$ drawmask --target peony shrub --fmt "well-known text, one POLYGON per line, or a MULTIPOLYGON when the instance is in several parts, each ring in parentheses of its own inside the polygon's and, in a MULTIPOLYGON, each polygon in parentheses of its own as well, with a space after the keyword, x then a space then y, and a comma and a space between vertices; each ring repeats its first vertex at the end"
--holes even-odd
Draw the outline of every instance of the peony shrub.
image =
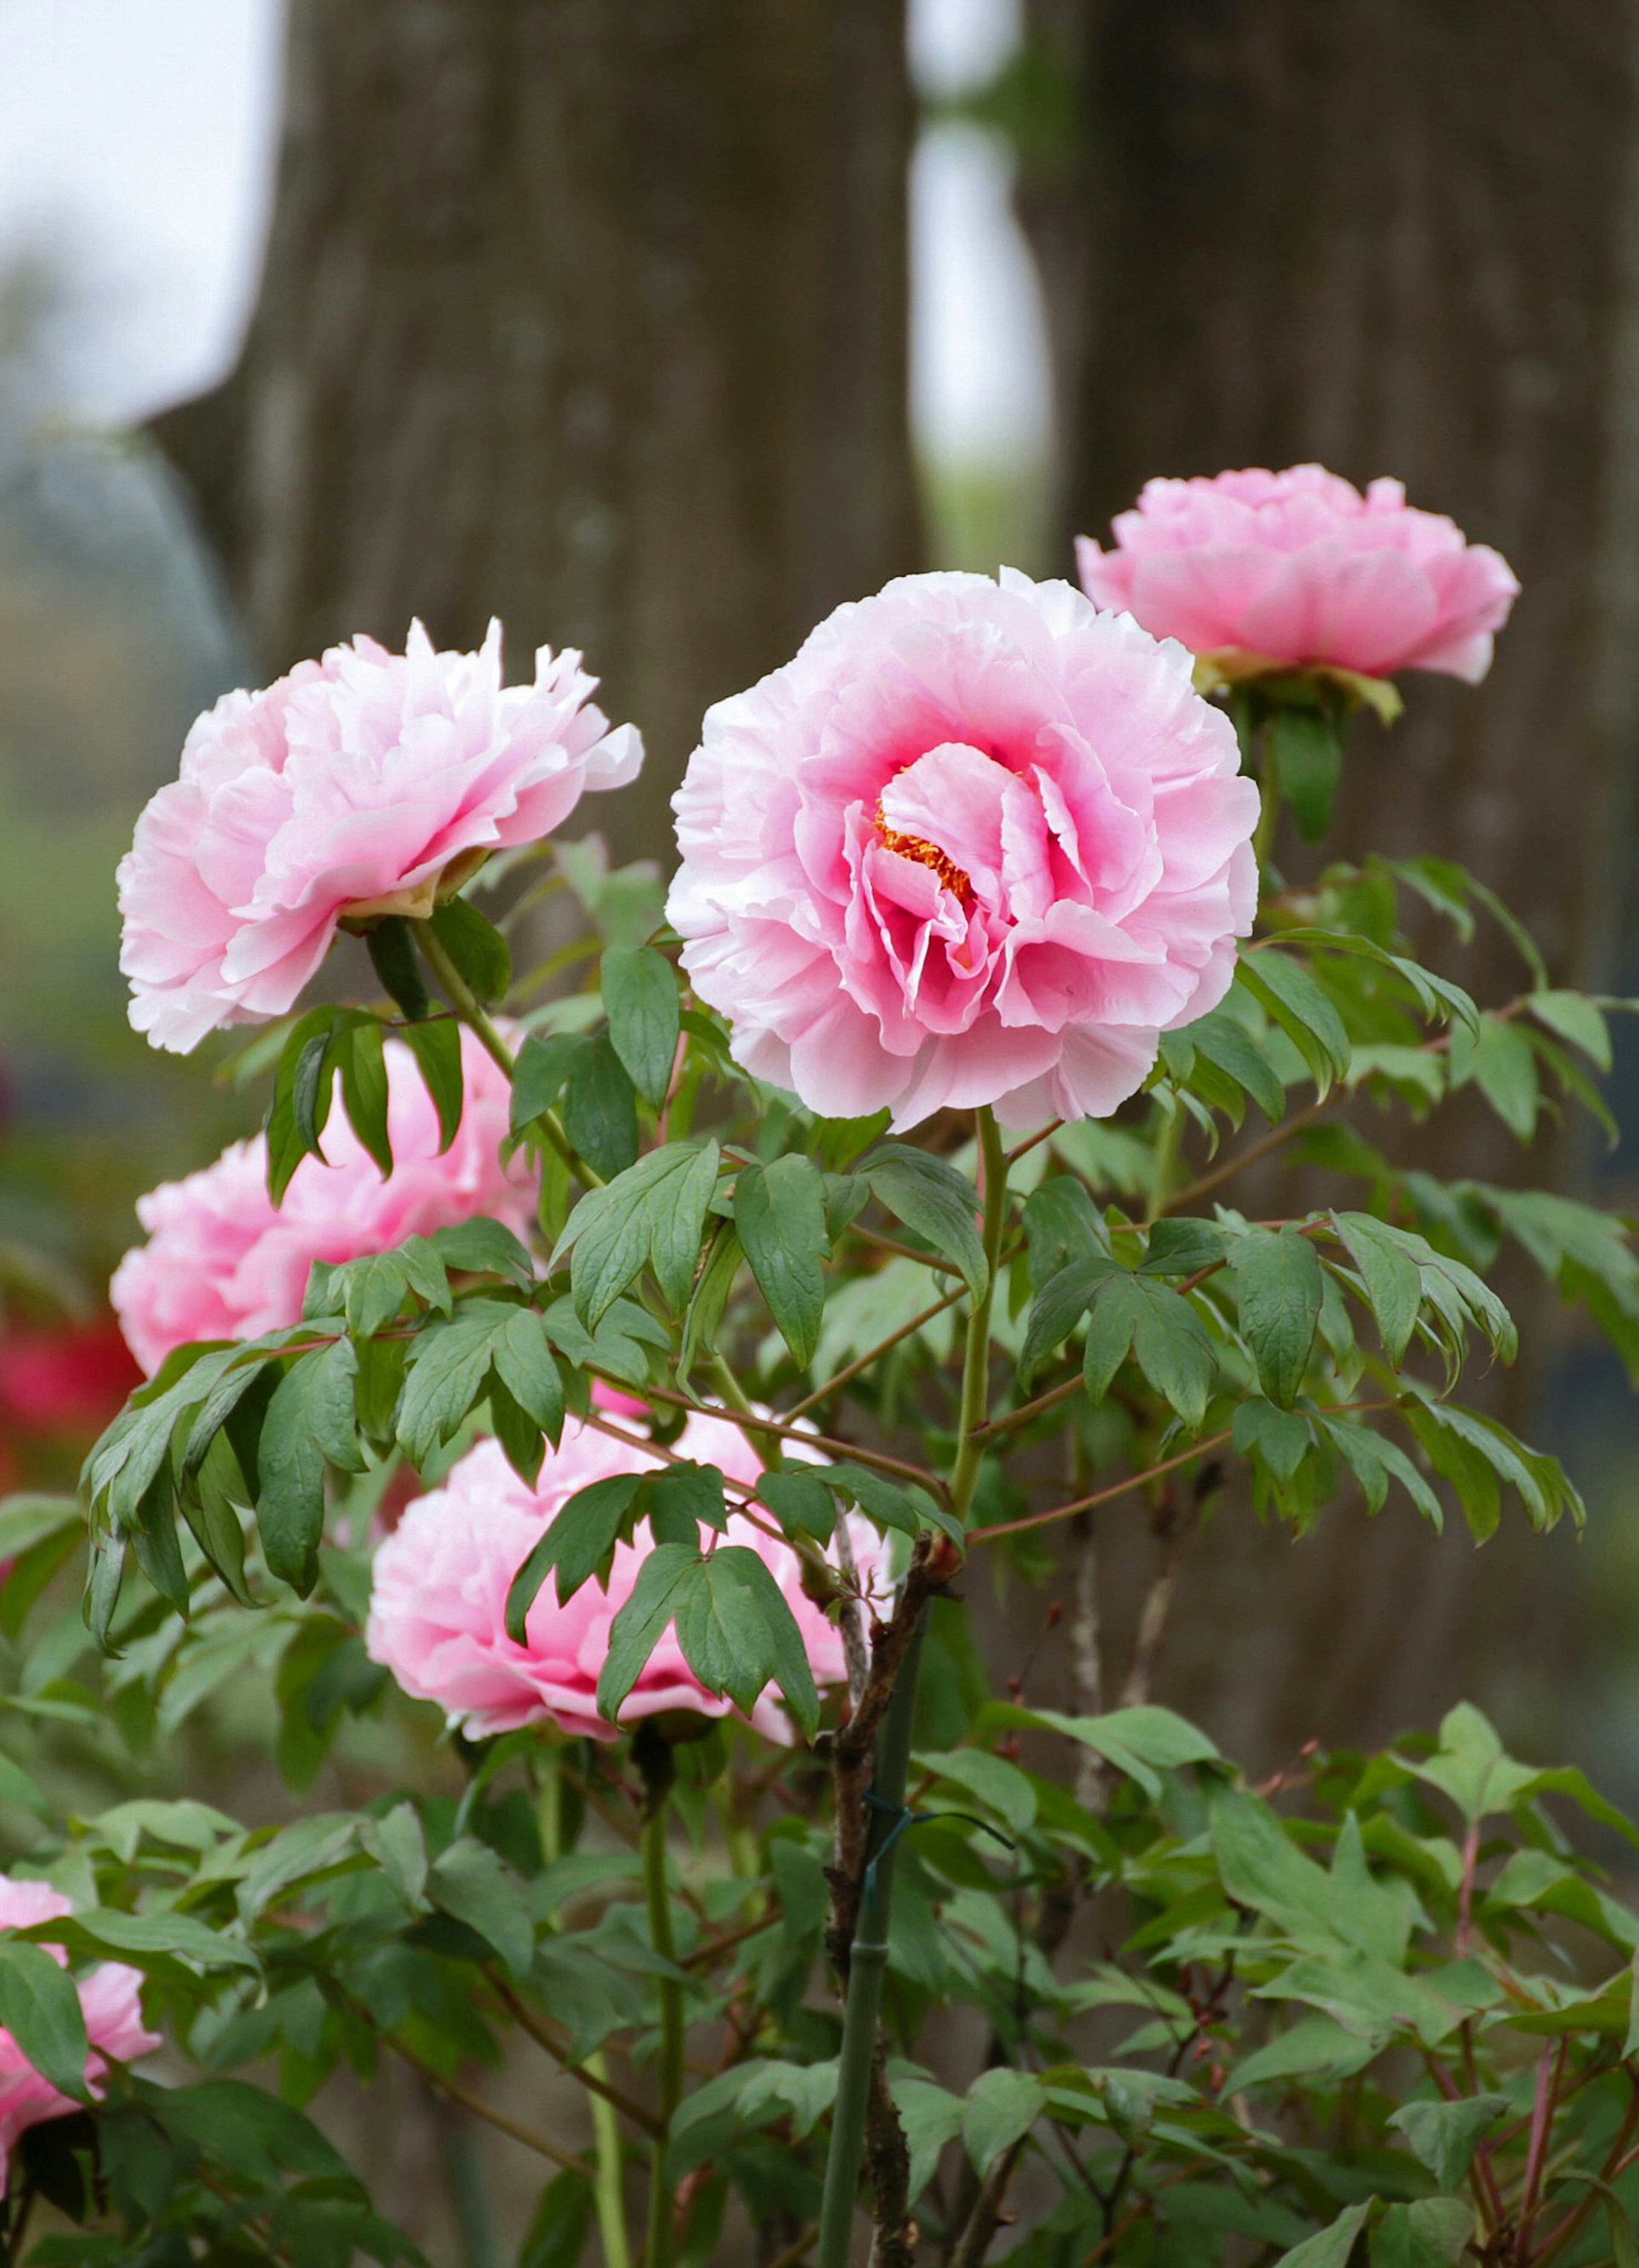
POLYGON ((88 1456, 78 1496, 0 1505, 9 1726, 0 1793, 28 1867, 0 1896, 0 2086, 10 2164, 0 2258, 18 2258, 44 2201, 40 2263, 424 2260, 432 2153, 408 2204, 381 2151, 353 2169, 325 2134, 338 2077, 402 2063, 450 2146, 447 2206, 467 2257, 541 2268, 855 2264, 1012 2268, 1591 2268, 1635 2257, 1639 2163, 1632 1898, 1577 1836, 1639 1837, 1579 1771, 1513 1755, 1470 1705, 1372 1758, 1315 1738, 1271 1779, 1169 1708, 1169 1624, 1202 1525, 1361 1520, 1582 1521, 1575 1478, 1501 1421, 1480 1381, 1517 1351, 1495 1267, 1540 1270, 1639 1372, 1639 1265, 1626 1222, 1555 1192, 1433 1178, 1419 1130, 1458 1095, 1530 1144, 1543 1114, 1600 1102, 1614 1004, 1557 987, 1534 960, 1513 997, 1475 1000, 1408 938, 1413 902, 1467 932, 1497 902, 1449 861, 1282 862, 1292 832, 1324 839, 1361 703, 1392 719, 1392 673, 1480 674, 1514 587, 1502 562, 1401 498, 1303 469, 1152 486, 1074 588, 1014 575, 908 577, 831 616, 781 669, 710 711, 676 803, 680 865, 668 885, 551 830, 637 762, 570 656, 504 689, 498 659, 352 644, 202 720, 122 870, 134 1019, 161 1046, 267 1019, 239 1066, 268 1086, 265 1134, 149 1199, 114 1295, 146 1378, 88 1456), (1148 1539, 1141 1594, 1105 1595, 1098 1546, 1107 1517, 1148 1539), (365 939, 358 1000, 300 998, 342 925, 365 939), (255 1763, 254 1820, 201 1800, 236 1740, 255 1763), (585 915, 586 934, 512 957, 548 893, 585 915), (541 2176, 531 2215, 507 2220, 520 2165, 541 2176))

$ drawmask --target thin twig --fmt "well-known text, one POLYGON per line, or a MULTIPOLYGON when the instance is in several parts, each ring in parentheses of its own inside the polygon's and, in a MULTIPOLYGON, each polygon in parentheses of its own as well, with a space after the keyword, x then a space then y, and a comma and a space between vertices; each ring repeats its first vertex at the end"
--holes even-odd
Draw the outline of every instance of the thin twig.
POLYGON ((1331 1095, 1306 1108, 1173 1194, 1161 1210, 1163 1215, 1171 1215, 1190 1209, 1207 1196, 1284 1146, 1333 1106, 1331 1095))
POLYGON ((786 1422, 793 1422, 853 1381, 860 1373, 874 1366, 881 1358, 905 1338, 911 1336, 967 1295, 966 1285, 962 1283, 886 1336, 782 1414, 786 1422))
POLYGON ((643 2131, 653 2135, 661 2132, 658 2121, 642 2105, 611 2084, 602 2080, 572 2058, 569 2050, 553 2037, 546 2024, 496 1971, 486 1964, 484 1972, 507 2010, 524 2032, 564 2069, 590 2092, 602 2097, 643 2131))
POLYGON ((1023 2151, 1025 2138, 1021 2138, 998 2159, 985 2178, 956 2247, 949 2256, 948 2268, 980 2268, 1003 2219, 1007 2193, 1023 2151))
POLYGON ((406 2044, 388 2033, 380 2034, 385 2043, 431 2085, 485 2122, 558 2167, 587 2175, 590 2170, 585 2159, 565 2150, 491 2106, 462 2083, 439 2072, 435 2066, 406 2044))
POLYGON ((1011 1521, 970 1531, 966 1539, 969 1547, 1008 1535, 1037 1528, 1117 1499, 1200 1457, 1228 1444, 1233 1437, 1227 1428, 1155 1464, 1075 1502, 1011 1521))

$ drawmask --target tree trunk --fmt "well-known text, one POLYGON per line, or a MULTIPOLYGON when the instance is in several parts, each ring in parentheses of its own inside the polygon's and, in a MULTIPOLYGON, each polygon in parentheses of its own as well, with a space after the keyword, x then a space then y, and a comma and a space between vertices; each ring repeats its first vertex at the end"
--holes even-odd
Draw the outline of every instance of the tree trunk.
MULTIPOLYGON (((1510 559, 1525 587, 1482 690, 1411 679, 1408 718, 1388 742, 1356 729, 1341 846, 1455 857, 1502 893, 1539 939, 1558 982, 1609 980, 1635 719, 1639 492, 1639 11, 1635 1, 1289 0, 1034 0, 1036 32, 1079 91, 1084 125, 1074 167, 1031 183, 1021 205, 1059 311, 1058 351, 1067 406, 1061 533, 1104 532, 1147 477, 1318 459, 1359 482, 1384 471, 1510 559)), ((1407 1513, 1367 1524, 1343 1506, 1298 1547, 1227 1513, 1185 1575, 1180 1644, 1161 1691, 1274 1759, 1308 1734, 1369 1738, 1434 1712, 1540 1640, 1562 1662, 1564 1638, 1544 1630, 1542 1546, 1520 1536, 1477 1557, 1462 1537, 1436 1549, 1407 1513)), ((1397 1136, 1398 1154, 1441 1172, 1550 1182, 1567 1167, 1551 1143, 1523 1160, 1506 1134, 1473 1116, 1448 1131, 1397 1136)), ((1456 974, 1493 1003, 1521 989, 1521 965, 1495 932, 1456 974)), ((1542 1300, 1526 1328, 1553 1327, 1542 1300)))
POLYGON ((623 854, 665 855, 671 836, 667 802, 707 705, 783 661, 830 608, 915 564, 917 537, 906 411, 906 172, 912 122, 900 7, 867 0, 292 0, 286 128, 262 291, 240 367, 220 393, 161 422, 160 436, 193 476, 269 672, 361 629, 397 644, 416 613, 443 645, 476 643, 492 613, 505 621, 514 671, 537 642, 584 648, 612 714, 645 728, 651 762, 617 821, 623 854))

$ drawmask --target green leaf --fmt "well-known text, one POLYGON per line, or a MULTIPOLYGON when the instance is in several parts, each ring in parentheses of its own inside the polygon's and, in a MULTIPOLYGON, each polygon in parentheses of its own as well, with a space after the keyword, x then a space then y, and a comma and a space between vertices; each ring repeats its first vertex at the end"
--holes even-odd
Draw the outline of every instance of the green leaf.
POLYGON ((602 957, 601 984, 612 1047, 639 1094, 657 1110, 663 1102, 671 1078, 680 1030, 680 1002, 676 971, 665 956, 650 946, 610 946, 602 957))
POLYGON ((1188 1041, 1197 1052, 1244 1088, 1272 1126, 1283 1117, 1286 1105, 1286 1088, 1243 1025, 1224 1010, 1215 1010, 1183 1029, 1179 1036, 1188 1041))
POLYGON ((783 1471, 764 1473, 757 1483, 757 1496, 787 1535, 801 1534, 828 1543, 835 1530, 836 1508, 832 1492, 816 1473, 796 1467, 783 1471))
POLYGON ((1319 1096, 1324 1098, 1335 1080, 1347 1077, 1352 1058, 1348 1036, 1333 1004, 1307 969, 1296 961, 1272 948, 1243 953, 1237 977, 1292 1041, 1309 1070, 1319 1096))
POLYGON ((533 1291, 536 1280, 533 1261, 528 1249, 510 1228, 486 1215, 476 1215, 467 1220, 434 1230, 426 1241, 447 1269, 465 1272, 497 1274, 526 1292, 533 1291))
POLYGON ((48 2082, 65 2095, 83 2102, 91 2099, 85 2073, 90 2047, 80 1999, 72 1977, 41 1944, 27 1942, 0 1935, 0 2026, 11 2036, 21 2053, 48 2082))
POLYGON ((1404 1362, 1421 1306, 1421 1273, 1417 1261, 1392 1231, 1370 1215, 1355 1212, 1333 1212, 1333 1223, 1358 1271, 1388 1359, 1397 1367, 1404 1362))
POLYGON ((636 1683, 661 1636, 671 1622, 682 1592, 702 1564, 698 1548, 674 1543, 658 1544, 642 1562, 631 1595, 615 1617, 595 1697, 598 1712, 608 1722, 616 1722, 621 1706, 636 1683))
POLYGON ((666 1466, 646 1480, 645 1499, 652 1533, 656 1541, 698 1544, 702 1526, 720 1534, 726 1529, 728 1518, 723 1474, 717 1466, 688 1461, 666 1466))
POLYGON ((1278 1484, 1292 1480, 1314 1440, 1307 1419, 1256 1397, 1241 1404, 1235 1412, 1232 1432, 1235 1448, 1244 1455, 1256 1455, 1278 1484))
POLYGON ((971 1184, 944 1160, 907 1145, 890 1145, 873 1153, 861 1166, 877 1199, 902 1223, 924 1238, 935 1252, 953 1263, 976 1298, 982 1295, 989 1274, 978 1225, 978 1200, 971 1184))
POLYGON ((1095 1404, 1101 1403, 1130 1351, 1136 1325, 1146 1302, 1147 1288, 1134 1277, 1120 1273, 1098 1285, 1092 1307, 1084 1353, 1083 1375, 1087 1393, 1095 1404))
POLYGON ((1044 2083, 1033 2074, 1006 2067, 996 2067, 981 2073, 969 2090, 963 2121, 963 2138, 971 2164, 981 2177, 1028 2133, 1046 2106, 1047 2095, 1044 2083))
POLYGON ((471 902, 458 895, 447 898, 436 907, 431 917, 431 930, 481 1005, 491 1006, 503 999, 512 982, 511 954, 505 938, 471 902))
POLYGON ((373 967, 385 990, 410 1023, 420 1022, 429 1016, 432 1005, 423 969, 408 919, 401 915, 383 918, 365 932, 365 944, 373 967))
POLYGON ((591 2182, 580 2172, 566 2169, 555 2176, 543 2188, 518 2255, 517 2268, 580 2268, 593 2219, 594 2196, 591 2182))
POLYGON ((1027 1197, 1022 1212, 1029 1251, 1029 1274, 1031 1289, 1038 1293, 1052 1278, 1074 1262, 1110 1255, 1110 1232, 1085 1184, 1069 1174, 1057 1174, 1045 1181, 1027 1197))
POLYGON ((1472 1078, 1500 1118, 1521 1142, 1528 1142, 1533 1135, 1541 1100, 1536 1056, 1525 1034, 1513 1022, 1488 1013, 1481 1017, 1478 1043, 1460 1049, 1454 1038, 1451 1058, 1453 1085, 1462 1085, 1472 1078))
POLYGON ((343 1106, 354 1132, 385 1178, 392 1173, 393 1154, 388 1123, 388 1089, 381 1026, 374 1020, 356 1026, 338 1035, 332 1050, 339 1058, 343 1106))
POLYGON ((64 1926, 71 1942, 83 1941, 97 1951, 115 1954, 138 1964, 162 1957, 183 1960, 198 1970, 241 1969, 258 1973, 262 1965, 256 1953, 243 1940, 184 1914, 163 1911, 135 1915, 112 1907, 80 1909, 64 1926))
POLYGON ((306 1155, 320 1154, 319 1143, 330 1106, 334 1079, 325 1075, 331 1038, 338 1027, 352 1020, 367 1021, 361 1012, 325 1005, 308 1012, 292 1026, 282 1045, 266 1128, 269 1195, 276 1207, 281 1204, 292 1177, 306 1155))
MULTIPOLYGON (((1188 1300, 1162 1283, 1134 1277, 1126 1280, 1134 1286, 1139 1300, 1133 1338, 1133 1352, 1146 1379, 1191 1431, 1200 1431, 1216 1374, 1216 1360, 1212 1343, 1188 1300)), ((1109 1288, 1094 1303, 1095 1325, 1109 1288)))
POLYGON ((558 1101, 576 1057, 586 1043, 584 1035, 559 1034, 545 1036, 531 1034, 524 1042, 516 1057, 510 1109, 510 1130, 514 1136, 521 1134, 558 1101))
POLYGON ((1304 841, 1312 843, 1323 837, 1331 825, 1342 766, 1343 745, 1333 720, 1321 710, 1282 704, 1275 709, 1267 724, 1267 744, 1278 787, 1292 810, 1304 841))
POLYGON ((563 1381, 550 1347, 543 1321, 533 1308, 520 1308, 495 1334, 491 1358, 496 1376, 531 1421, 557 1446, 562 1432, 565 1410, 563 1381))
POLYGON ((411 1344, 403 1388, 395 1418, 398 1444, 419 1469, 436 1448, 452 1440, 483 1396, 493 1357, 520 1310, 501 1300, 471 1298, 459 1302, 449 1320, 429 1319, 411 1344))
POLYGON ((668 1186, 666 1201, 650 1207, 649 1256, 657 1284, 674 1314, 684 1311, 698 1268, 706 1219, 715 1189, 720 1155, 715 1140, 708 1140, 683 1161, 681 1171, 668 1186))
POLYGON ((1019 1386, 1027 1393, 1042 1360, 1063 1344, 1082 1319, 1099 1288, 1119 1272, 1114 1261, 1095 1255, 1073 1261, 1043 1284, 1030 1307, 1018 1364, 1019 1386))
POLYGON ((1280 1408, 1290 1410, 1302 1387, 1314 1344, 1325 1291, 1321 1263, 1311 1241, 1296 1228, 1288 1225, 1278 1230, 1254 1228, 1235 1244, 1229 1263, 1237 1289, 1240 1327, 1253 1357, 1265 1394, 1280 1408))
POLYGON ((528 1614, 549 1574, 556 1573, 558 1602, 565 1604, 611 1555, 616 1543, 628 1531, 634 1504, 647 1476, 636 1472, 614 1475, 585 1487, 568 1498, 516 1572, 508 1591, 505 1618, 507 1633, 517 1644, 526 1643, 528 1614))
POLYGON ((907 2202, 914 2205, 933 2177, 942 2149, 962 2133, 965 2107, 963 2098, 927 2080, 901 2077, 891 2081, 891 2092, 909 2150, 910 2166, 907 2202))
POLYGON ((619 1175, 636 1163, 639 1147, 636 1092, 606 1033, 585 1042, 575 1056, 568 1076, 563 1115, 565 1131, 574 1150, 608 1180, 619 1175))
POLYGON ((650 1263, 674 1311, 683 1307, 698 1265, 700 1245, 720 1162, 718 1145, 710 1142, 676 1144, 652 1152, 603 1188, 591 1191, 578 1203, 551 1262, 555 1268, 565 1248, 572 1248, 571 1283, 575 1309, 587 1329, 594 1332, 614 1302, 650 1263))
POLYGON ((1500 2094, 1482 2094, 1456 2101, 1435 2100, 1406 2103, 1390 2116, 1387 2124, 1403 2132, 1414 2154, 1431 2173, 1443 2191, 1458 2190, 1466 2179, 1476 2149, 1489 2128, 1510 2110, 1510 2098, 1500 2094))
POLYGON ((419 1911, 423 1904, 428 1874, 428 1859, 423 1828, 413 1804, 402 1800, 381 1815, 362 1815, 359 1822, 360 1845, 376 1859, 410 1912, 419 1911))
POLYGON ((306 1597, 318 1574, 318 1549, 323 1528, 326 1458, 345 1471, 363 1469, 357 1441, 354 1396, 358 1358, 350 1341, 343 1339, 300 1357, 280 1381, 269 1405, 261 1436, 258 1528, 269 1571, 306 1597))
POLYGON ((733 1217, 742 1249, 770 1312, 794 1359, 805 1369, 812 1361, 818 1344, 825 1292, 823 1262, 830 1252, 822 1174, 809 1158, 793 1152, 765 1167, 754 1164, 742 1167, 736 1179, 733 1217))
POLYGON ((433 1864, 427 1877, 427 1893, 436 1905, 465 1924, 492 1947, 516 1981, 527 1979, 534 1958, 535 1933, 530 1897, 527 1888, 487 1844, 464 1837, 452 1845, 433 1864))
POLYGON ((1576 991, 1549 989, 1531 993, 1526 1003, 1532 1014, 1554 1032, 1588 1056, 1601 1071, 1608 1074, 1613 1064, 1609 1024, 1601 1008, 1594 1000, 1576 991))
POLYGON ((727 1694, 747 1716, 769 1683, 776 1683, 798 1727, 809 1739, 817 1727, 819 1703, 810 1663, 795 1618, 766 1564, 748 1546, 721 1546, 699 1561, 677 1593, 677 1639, 690 1667, 707 1690, 727 1694))
POLYGON ((399 1035, 415 1056, 429 1097, 432 1101, 439 1125, 439 1155, 448 1150, 461 1127, 463 1108, 464 1079, 460 1025, 451 1017, 438 1017, 424 1022, 415 1022, 402 1029, 399 1035))
POLYGON ((1370 2200, 1347 2207, 1325 2229, 1281 2255, 1274 2268, 1347 2268, 1351 2254, 1371 2210, 1370 2200))

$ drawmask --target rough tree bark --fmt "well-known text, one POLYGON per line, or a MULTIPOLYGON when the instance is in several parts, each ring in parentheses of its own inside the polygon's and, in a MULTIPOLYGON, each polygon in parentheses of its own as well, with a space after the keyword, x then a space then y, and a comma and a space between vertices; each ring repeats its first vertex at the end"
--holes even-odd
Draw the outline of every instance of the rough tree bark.
MULTIPOLYGON (((1525 589, 1482 691, 1413 680, 1408 718, 1388 743, 1358 733, 1344 844, 1456 856, 1499 889, 1538 935, 1560 982, 1608 977, 1635 719, 1639 541, 1639 8, 1633 0, 1500 0, 1482 10, 1449 0, 1032 0, 1036 30, 1076 80, 1085 125, 1074 168, 1030 184, 1022 203, 1054 301, 1065 427, 1060 531, 1104 530, 1146 476, 1318 459, 1359 481, 1387 470, 1514 563, 1525 589)), ((1178 1645, 1162 1694, 1203 1711, 1223 1734, 1276 1760, 1308 1733, 1368 1738, 1429 1715, 1543 1638, 1546 1663, 1563 1662, 1564 1637, 1543 1634, 1541 1545, 1436 1548, 1408 1514, 1366 1524, 1350 1510, 1297 1549, 1227 1513, 1185 1574, 1178 1645)), ((1497 1178, 1551 1179, 1564 1162, 1539 1152, 1522 1161, 1507 1137, 1466 1118, 1434 1165, 1497 1178)), ((1464 980, 1493 1001, 1518 990, 1519 965, 1496 939, 1469 961, 1464 980)))
POLYGON ((516 663, 539 641, 584 647, 615 714, 640 722, 651 742, 646 790, 622 799, 621 850, 658 855, 669 841, 668 795, 706 705, 782 661, 827 609, 915 563, 917 532, 906 414, 906 169, 912 124, 901 7, 877 0, 292 0, 285 131, 265 277, 240 365, 221 392, 162 421, 159 437, 191 475, 269 671, 358 629, 397 643, 417 612, 441 644, 469 644, 499 614, 516 663))

